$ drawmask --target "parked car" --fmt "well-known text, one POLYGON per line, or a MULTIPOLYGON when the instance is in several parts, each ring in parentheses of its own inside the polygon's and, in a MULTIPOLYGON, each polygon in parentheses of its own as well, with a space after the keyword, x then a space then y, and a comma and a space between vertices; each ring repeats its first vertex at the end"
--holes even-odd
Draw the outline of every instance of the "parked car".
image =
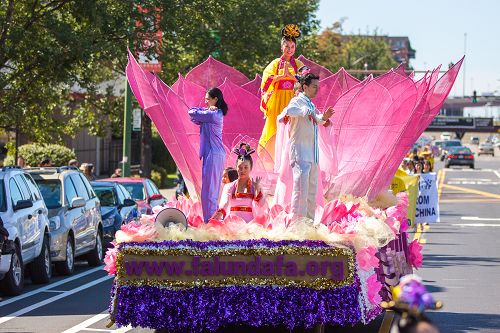
POLYGON ((19 167, 2 167, 0 171, 0 217, 9 234, 8 246, 4 246, 3 250, 9 248, 8 253, 2 253, 0 260, 0 284, 4 293, 10 295, 17 295, 22 292, 24 284, 24 266, 29 266, 32 283, 48 283, 52 273, 51 267, 49 223, 48 211, 41 194, 33 178, 19 167))
POLYGON ((131 195, 132 199, 134 199, 137 203, 141 214, 152 214, 152 208, 163 204, 167 201, 161 194, 157 187, 151 180, 146 178, 130 177, 117 178, 112 178, 102 179, 102 181, 116 182, 121 184, 131 195))
POLYGON ((114 239, 115 232, 121 228, 122 224, 125 224, 135 220, 140 216, 137 204, 132 198, 129 192, 120 184, 116 182, 94 181, 91 184, 101 203, 101 212, 103 227, 104 239, 108 241, 114 239))
POLYGON ((471 136, 470 143, 471 144, 475 145, 479 145, 480 141, 479 137, 473 136, 471 136))
POLYGON ((479 145, 478 156, 480 155, 484 155, 486 154, 494 156, 494 145, 491 143, 483 143, 479 145))
POLYGON ((445 168, 448 168, 453 165, 457 165, 468 166, 473 169, 474 167, 474 155, 471 150, 467 147, 462 146, 460 147, 452 147, 449 151, 445 158, 445 168))
POLYGON ((441 154, 441 159, 443 162, 448 152, 452 147, 461 147, 462 145, 461 141, 457 139, 453 139, 455 140, 447 140, 442 143, 441 148, 442 156, 441 154))
POLYGON ((103 259, 103 227, 101 217, 99 200, 87 179, 76 168, 70 167, 43 167, 26 169, 31 174, 38 185, 49 212, 51 241, 50 246, 52 260, 58 273, 64 275, 73 274, 75 257, 85 255, 90 266, 99 266, 103 259))

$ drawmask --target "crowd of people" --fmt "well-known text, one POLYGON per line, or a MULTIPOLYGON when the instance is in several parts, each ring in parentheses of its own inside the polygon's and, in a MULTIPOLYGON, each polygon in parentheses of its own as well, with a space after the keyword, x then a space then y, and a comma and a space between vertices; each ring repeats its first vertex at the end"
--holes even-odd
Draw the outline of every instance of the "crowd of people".
POLYGON ((431 145, 426 145, 422 147, 415 148, 404 158, 401 164, 401 168, 409 175, 412 175, 433 172, 435 154, 432 150, 431 145))

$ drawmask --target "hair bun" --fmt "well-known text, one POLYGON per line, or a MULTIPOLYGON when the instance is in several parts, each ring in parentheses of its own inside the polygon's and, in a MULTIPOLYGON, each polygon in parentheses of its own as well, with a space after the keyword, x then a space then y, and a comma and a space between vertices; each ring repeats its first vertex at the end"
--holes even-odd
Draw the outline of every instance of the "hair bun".
POLYGON ((287 38, 291 38, 295 39, 300 37, 301 33, 298 26, 295 24, 287 24, 282 30, 281 32, 283 37, 287 38))
POLYGON ((233 153, 234 153, 239 156, 248 156, 254 153, 256 149, 252 149, 248 143, 243 142, 233 148, 233 153))

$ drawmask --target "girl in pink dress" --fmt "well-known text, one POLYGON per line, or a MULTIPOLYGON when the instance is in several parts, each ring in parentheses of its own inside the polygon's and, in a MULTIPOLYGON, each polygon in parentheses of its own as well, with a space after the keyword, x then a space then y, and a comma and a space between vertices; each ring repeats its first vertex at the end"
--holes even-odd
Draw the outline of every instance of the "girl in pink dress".
POLYGON ((249 222, 259 215, 263 214, 267 205, 260 186, 261 178, 257 177, 252 180, 250 175, 253 165, 253 161, 251 156, 255 151, 247 143, 242 143, 232 151, 238 155, 237 164, 238 179, 225 185, 223 189, 218 209, 212 218, 220 220, 223 219, 228 215, 235 215, 240 217, 247 222, 249 222))

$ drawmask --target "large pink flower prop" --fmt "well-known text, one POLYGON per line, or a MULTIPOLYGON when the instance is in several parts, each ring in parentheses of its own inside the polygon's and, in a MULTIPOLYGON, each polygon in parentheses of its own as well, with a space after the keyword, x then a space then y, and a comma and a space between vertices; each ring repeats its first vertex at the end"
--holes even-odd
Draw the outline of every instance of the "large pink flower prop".
POLYGON ((409 257, 409 261, 410 265, 411 265, 417 269, 421 267, 423 262, 423 256, 421 252, 423 247, 419 244, 418 240, 415 240, 410 243, 408 247, 409 257))
MULTIPOLYGON (((439 67, 417 81, 400 67, 375 78, 369 76, 361 82, 342 69, 333 74, 327 69, 301 56, 301 60, 315 72, 321 75, 321 88, 314 101, 320 111, 331 105, 336 111, 332 119, 333 126, 320 129, 320 165, 324 195, 331 199, 341 194, 350 194, 361 197, 366 195, 371 199, 387 188, 404 155, 437 114, 450 91, 462 64, 463 58, 439 78, 439 67)), ((203 106, 205 92, 209 87, 218 86, 223 92, 230 111, 224 119, 223 142, 227 153, 242 136, 258 141, 264 125, 263 115, 260 110, 259 77, 251 81, 239 71, 210 57, 174 83, 171 88, 151 73, 143 71, 130 53, 126 72, 131 88, 139 103, 157 127, 164 142, 179 169, 194 191, 199 195, 201 191, 201 164, 198 157, 199 145, 199 127, 191 123, 187 113, 190 106, 203 106)), ((263 161, 252 172, 267 174, 266 180, 275 183, 277 178, 273 166, 263 161)), ((228 153, 226 164, 234 166, 234 156, 228 153)))
POLYGON ((371 303, 375 305, 379 305, 382 300, 380 295, 379 292, 382 288, 382 284, 378 281, 376 272, 375 274, 371 275, 367 280, 367 287, 368 299, 371 303))
POLYGON ((356 260, 361 270, 367 271, 375 267, 378 267, 379 263, 379 259, 376 256, 377 250, 376 248, 372 246, 368 246, 363 248, 357 252, 356 256, 356 260))

